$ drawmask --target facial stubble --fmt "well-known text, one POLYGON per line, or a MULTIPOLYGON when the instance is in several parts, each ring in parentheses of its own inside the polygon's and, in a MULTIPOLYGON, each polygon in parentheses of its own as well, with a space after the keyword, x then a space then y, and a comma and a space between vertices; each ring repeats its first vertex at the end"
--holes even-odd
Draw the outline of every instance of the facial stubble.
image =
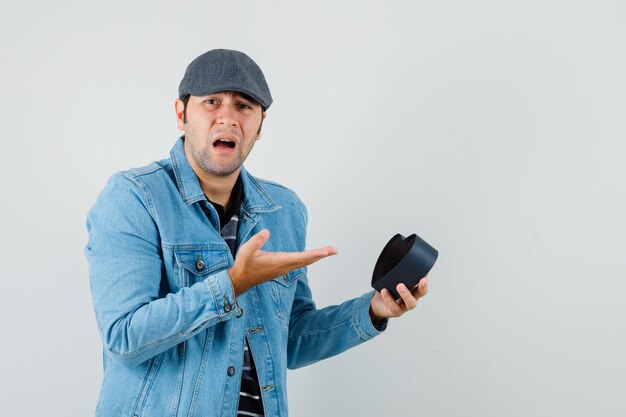
POLYGON ((210 174, 221 177, 225 177, 230 175, 239 169, 247 158, 253 148, 257 138, 260 133, 262 125, 262 119, 257 133, 257 137, 250 141, 249 146, 245 149, 243 148, 244 144, 243 140, 240 141, 239 146, 236 150, 235 158, 226 166, 221 166, 211 153, 209 148, 214 145, 211 143, 204 143, 203 146, 196 146, 202 143, 202 139, 199 139, 193 127, 189 124, 185 122, 185 137, 192 157, 196 163, 201 169, 210 174))

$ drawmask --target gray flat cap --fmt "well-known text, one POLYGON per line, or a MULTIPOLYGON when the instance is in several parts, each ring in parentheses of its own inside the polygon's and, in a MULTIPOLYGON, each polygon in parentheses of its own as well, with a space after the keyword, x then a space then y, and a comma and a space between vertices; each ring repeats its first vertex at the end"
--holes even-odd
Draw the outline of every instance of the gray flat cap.
POLYGON ((259 102, 265 109, 269 108, 273 101, 265 78, 259 66, 247 55, 239 51, 223 49, 213 49, 199 56, 190 63, 179 86, 179 97, 181 98, 186 95, 202 96, 223 91, 235 91, 247 94, 259 102))

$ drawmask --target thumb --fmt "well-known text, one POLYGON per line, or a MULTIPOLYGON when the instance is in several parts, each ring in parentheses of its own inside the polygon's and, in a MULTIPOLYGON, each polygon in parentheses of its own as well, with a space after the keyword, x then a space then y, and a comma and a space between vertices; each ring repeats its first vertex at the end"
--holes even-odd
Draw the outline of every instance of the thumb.
POLYGON ((265 244, 269 237, 270 233, 268 229, 264 229, 259 232, 250 238, 241 248, 239 252, 239 256, 241 256, 243 251, 244 256, 251 254, 259 250, 265 244))

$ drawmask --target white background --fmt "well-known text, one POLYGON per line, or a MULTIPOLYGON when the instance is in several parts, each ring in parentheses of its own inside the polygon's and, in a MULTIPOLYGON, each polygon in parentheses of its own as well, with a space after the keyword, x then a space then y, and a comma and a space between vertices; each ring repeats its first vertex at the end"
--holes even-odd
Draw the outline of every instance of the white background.
POLYGON ((0 296, 0 413, 5 416, 85 416, 93 414, 101 379, 101 347, 92 310, 84 250, 86 213, 112 172, 164 158, 178 136, 172 104, 186 65, 201 52, 218 47, 244 50, 263 67, 275 100, 247 168, 257 176, 281 182, 297 191, 309 208, 309 247, 334 244, 341 253, 310 268, 310 281, 320 307, 367 292, 376 256, 393 233, 418 233, 441 252, 431 276, 429 294, 412 313, 391 323, 386 334, 333 359, 288 374, 292 416, 626 416, 625 223, 626 6, 622 0, 570 1, 259 1, 2 1, 0 8, 0 177, 2 182, 0 296))

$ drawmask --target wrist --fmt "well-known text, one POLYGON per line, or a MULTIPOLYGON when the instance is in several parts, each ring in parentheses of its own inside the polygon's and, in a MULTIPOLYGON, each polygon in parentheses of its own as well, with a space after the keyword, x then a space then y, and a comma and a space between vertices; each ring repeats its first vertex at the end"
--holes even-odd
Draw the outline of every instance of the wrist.
POLYGON ((239 274, 236 268, 234 266, 226 271, 230 279, 233 290, 234 293, 236 297, 240 295, 243 292, 239 285, 240 280, 239 278, 239 274))
POLYGON ((375 314, 371 306, 369 308, 369 315, 373 325, 379 324, 386 319, 375 314))

